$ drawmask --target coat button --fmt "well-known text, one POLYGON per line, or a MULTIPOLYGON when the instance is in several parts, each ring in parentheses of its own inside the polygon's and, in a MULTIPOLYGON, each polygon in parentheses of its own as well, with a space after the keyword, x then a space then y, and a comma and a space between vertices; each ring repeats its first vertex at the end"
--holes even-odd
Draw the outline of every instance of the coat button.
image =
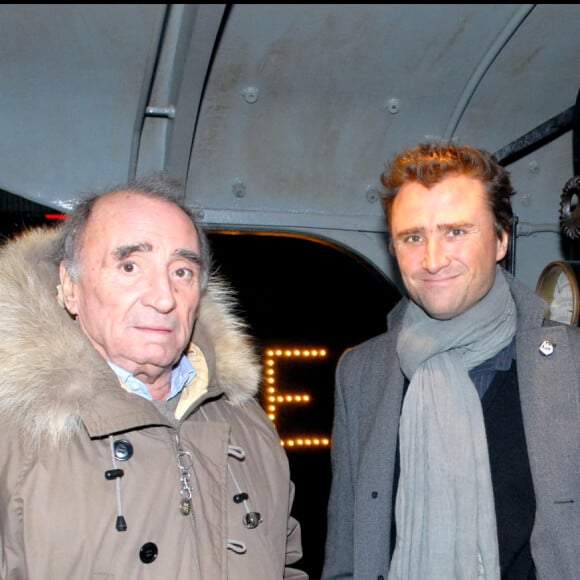
POLYGON ((158 549, 155 543, 147 542, 140 548, 139 553, 139 557, 142 562, 146 564, 152 563, 157 557, 158 553, 158 549))
POLYGON ((133 456, 133 446, 129 441, 124 439, 119 440, 115 441, 113 446, 115 458, 120 461, 125 461, 129 459, 133 456))
POLYGON ((253 529, 257 527, 263 520, 259 512, 250 512, 244 515, 243 522, 244 526, 248 529, 253 529))

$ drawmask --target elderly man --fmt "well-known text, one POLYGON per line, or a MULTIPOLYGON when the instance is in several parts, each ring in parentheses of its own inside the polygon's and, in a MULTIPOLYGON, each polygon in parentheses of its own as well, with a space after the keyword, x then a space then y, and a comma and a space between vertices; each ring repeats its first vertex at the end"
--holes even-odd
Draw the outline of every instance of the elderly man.
POLYGON ((233 296, 224 282, 210 276, 210 253, 204 233, 177 199, 178 191, 169 180, 158 177, 134 181, 81 202, 58 230, 40 229, 25 233, 4 246, 0 255, 0 430, 0 578, 36 580, 92 579, 239 579, 307 578, 291 566, 301 558, 300 528, 290 514, 293 492, 288 463, 275 429, 255 399, 260 375, 258 362, 242 321, 233 315, 233 296))

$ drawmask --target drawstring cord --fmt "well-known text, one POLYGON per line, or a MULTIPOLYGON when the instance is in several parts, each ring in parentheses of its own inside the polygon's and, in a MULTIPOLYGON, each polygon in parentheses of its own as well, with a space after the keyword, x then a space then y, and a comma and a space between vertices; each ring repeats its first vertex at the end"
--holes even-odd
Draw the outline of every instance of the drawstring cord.
MULTIPOLYGON (((255 529, 263 520, 260 513, 251 511, 248 501, 249 497, 247 493, 243 492, 233 472, 229 463, 228 462, 227 467, 237 492, 234 496, 234 503, 243 503, 246 513, 243 519, 244 526, 249 529, 255 529)), ((242 461, 245 459, 245 453, 243 449, 237 446, 229 445, 228 448, 228 455, 242 461)), ((209 419, 204 408, 200 406, 200 411, 206 421, 209 422, 209 419)))
MULTIPOLYGON (((179 509, 183 515, 193 515, 192 509, 192 489, 190 479, 190 471, 193 466, 193 461, 191 453, 183 450, 180 445, 179 434, 176 433, 175 440, 177 455, 177 464, 180 474, 182 502, 179 509)), ((117 514, 115 525, 117 532, 123 532, 127 530, 127 525, 123 513, 121 486, 121 479, 125 472, 118 467, 115 451, 115 437, 111 434, 109 437, 113 469, 107 470, 104 475, 107 480, 115 480, 116 492, 117 514)), ((252 511, 248 501, 249 497, 247 493, 243 491, 228 461, 227 468, 236 490, 233 500, 237 504, 242 503, 245 511, 242 522, 247 529, 253 529, 263 522, 263 518, 259 512, 252 511)), ((228 456, 244 462, 246 456, 244 450, 240 446, 228 445, 228 456)), ((227 548, 239 554, 246 553, 246 546, 242 541, 228 539, 227 548)), ((205 410, 202 406, 200 410, 205 420, 210 422, 205 410)))
MULTIPOLYGON (((242 503, 246 512, 242 521, 244 526, 248 529, 255 529, 259 524, 263 522, 263 518, 259 512, 252 511, 248 502, 249 498, 248 494, 242 491, 241 487, 228 461, 227 468, 237 493, 233 497, 234 503, 242 503)), ((245 461, 245 452, 240 446, 228 445, 228 456, 232 457, 240 461, 245 461)), ((245 553, 247 549, 245 544, 238 540, 228 539, 227 544, 227 548, 239 554, 245 553)), ((200 412, 206 421, 210 422, 208 417, 204 408, 200 406, 200 412)))
POLYGON ((122 532, 127 531, 127 525, 123 514, 121 490, 121 479, 124 475, 124 471, 118 468, 116 459, 114 446, 115 440, 113 435, 109 436, 113 469, 105 471, 105 478, 108 480, 115 480, 116 486, 117 516, 115 526, 117 531, 122 532))
MULTIPOLYGON (((256 527, 263 521, 260 512, 252 512, 248 503, 249 497, 247 493, 243 492, 234 474, 230 464, 228 463, 227 468, 238 493, 234 495, 233 499, 235 503, 243 503, 246 513, 243 519, 244 526, 251 530, 256 527)), ((245 453, 243 449, 236 446, 230 445, 228 448, 228 455, 242 461, 245 459, 245 453)))

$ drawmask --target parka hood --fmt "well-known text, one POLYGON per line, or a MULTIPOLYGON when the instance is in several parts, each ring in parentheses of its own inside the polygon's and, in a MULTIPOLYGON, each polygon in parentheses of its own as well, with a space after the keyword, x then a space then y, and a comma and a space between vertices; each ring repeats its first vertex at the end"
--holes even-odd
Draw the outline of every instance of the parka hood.
MULTIPOLYGON (((58 267, 53 258, 53 245, 58 233, 57 228, 40 227, 26 231, 3 245, 0 252, 0 414, 10 416, 24 436, 37 440, 45 437, 58 438, 70 435, 81 427, 81 410, 103 391, 118 382, 110 368, 89 342, 59 301, 58 292, 58 267)), ((213 275, 201 299, 192 342, 203 352, 209 371, 209 389, 224 392, 229 402, 234 405, 242 404, 256 393, 260 378, 259 361, 244 321, 236 314, 233 291, 223 279, 213 275)))

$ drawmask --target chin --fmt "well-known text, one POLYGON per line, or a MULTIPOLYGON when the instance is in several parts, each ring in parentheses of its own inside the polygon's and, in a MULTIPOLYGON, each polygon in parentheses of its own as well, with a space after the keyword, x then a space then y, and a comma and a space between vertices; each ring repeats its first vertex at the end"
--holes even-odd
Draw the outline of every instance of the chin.
POLYGON ((439 320, 448 320, 460 314, 458 311, 449 309, 449 302, 444 305, 423 304, 421 307, 427 315, 434 319, 439 320))
POLYGON ((142 348, 136 355, 143 363, 141 364, 167 368, 171 368, 180 358, 176 357, 172 350, 171 354, 164 348, 162 349, 149 346, 149 348, 142 348))

